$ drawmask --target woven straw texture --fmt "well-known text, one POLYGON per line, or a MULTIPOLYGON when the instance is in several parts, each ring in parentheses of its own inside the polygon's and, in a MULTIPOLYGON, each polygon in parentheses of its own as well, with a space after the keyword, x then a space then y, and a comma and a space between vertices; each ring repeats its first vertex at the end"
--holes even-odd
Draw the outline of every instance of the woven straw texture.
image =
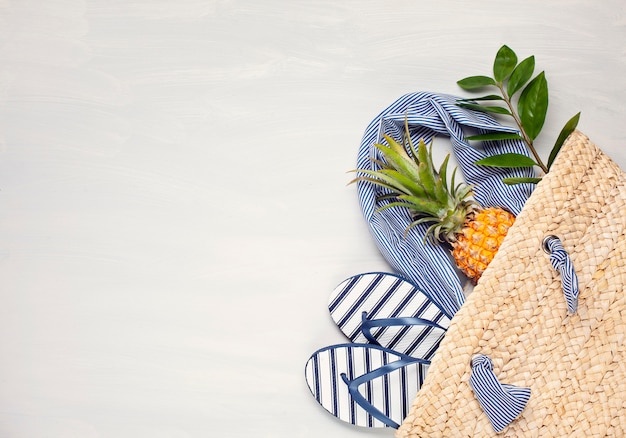
POLYGON ((626 436, 626 297, 624 291, 626 280, 626 179, 622 171, 585 136, 577 130, 568 138, 550 172, 539 184, 519 215, 495 258, 466 302, 455 316, 429 370, 426 381, 413 403, 409 414, 396 432, 397 438, 420 437, 571 437, 626 436), (500 382, 531 388, 531 398, 523 413, 500 434, 495 433, 469 386, 471 356, 481 353, 493 359, 495 373, 500 382), (580 290, 578 312, 569 316, 559 275, 550 265, 549 256, 542 250, 542 241, 546 235, 557 235, 569 253, 578 276, 580 290))

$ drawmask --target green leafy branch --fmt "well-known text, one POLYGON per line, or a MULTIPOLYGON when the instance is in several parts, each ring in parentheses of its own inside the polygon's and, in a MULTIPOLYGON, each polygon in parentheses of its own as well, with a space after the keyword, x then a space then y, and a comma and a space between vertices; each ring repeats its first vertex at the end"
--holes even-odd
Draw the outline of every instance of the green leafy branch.
MULTIPOLYGON (((493 77, 485 76, 469 76, 457 82, 463 90, 474 91, 495 86, 501 95, 492 94, 470 99, 461 99, 458 104, 462 107, 489 113, 503 115, 512 117, 520 133, 491 133, 469 136, 468 140, 490 141, 511 139, 524 141, 534 159, 522 154, 508 153, 495 155, 476 162, 479 165, 510 168, 515 167, 539 167, 543 172, 547 173, 567 137, 576 129, 580 116, 580 112, 575 115, 565 124, 552 149, 546 163, 542 160, 535 147, 534 142, 542 130, 546 118, 548 106, 548 84, 543 70, 533 78, 535 67, 535 59, 532 55, 518 63, 518 58, 514 51, 504 44, 497 53, 493 66, 493 77)), ((502 181, 508 184, 537 183, 542 178, 506 178, 502 181)))

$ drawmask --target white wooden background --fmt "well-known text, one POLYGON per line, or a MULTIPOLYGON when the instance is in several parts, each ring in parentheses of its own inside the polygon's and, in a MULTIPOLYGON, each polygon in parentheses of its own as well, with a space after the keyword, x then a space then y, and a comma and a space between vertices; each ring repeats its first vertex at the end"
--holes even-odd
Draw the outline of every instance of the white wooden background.
POLYGON ((361 218, 354 187, 347 185, 364 128, 379 111, 405 92, 422 90, 462 94, 455 81, 471 74, 489 74, 494 54, 505 43, 523 57, 535 54, 538 68, 547 71, 551 98, 547 124, 538 143, 545 154, 565 120, 582 110, 580 129, 625 168, 626 8, 623 0, 400 1, 346 0, 0 0, 0 438, 190 438, 223 437, 292 438, 394 436, 391 430, 367 431, 337 421, 316 404, 304 382, 304 363, 315 349, 343 341, 325 309, 328 295, 339 282, 361 272, 390 269, 378 253, 361 218))

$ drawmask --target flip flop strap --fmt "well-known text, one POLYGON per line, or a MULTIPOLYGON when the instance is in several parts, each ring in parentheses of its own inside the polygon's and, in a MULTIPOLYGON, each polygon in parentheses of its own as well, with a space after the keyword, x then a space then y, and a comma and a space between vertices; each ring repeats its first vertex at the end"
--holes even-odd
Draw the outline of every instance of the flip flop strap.
POLYGON ((413 326, 420 325, 434 327, 446 331, 445 328, 434 322, 423 318, 415 317, 398 317, 390 318, 368 319, 367 316, 367 312, 363 311, 362 316, 361 331, 368 341, 375 344, 378 344, 376 338, 372 335, 371 330, 375 328, 395 326, 413 326))
POLYGON ((388 426, 396 429, 401 426, 394 421, 377 408, 372 405, 358 390, 359 386, 367 383, 373 380, 384 376, 396 370, 412 364, 420 364, 429 365, 430 361, 416 358, 404 357, 351 380, 347 377, 345 373, 341 373, 341 377, 348 387, 348 391, 355 402, 369 414, 383 423, 388 426))

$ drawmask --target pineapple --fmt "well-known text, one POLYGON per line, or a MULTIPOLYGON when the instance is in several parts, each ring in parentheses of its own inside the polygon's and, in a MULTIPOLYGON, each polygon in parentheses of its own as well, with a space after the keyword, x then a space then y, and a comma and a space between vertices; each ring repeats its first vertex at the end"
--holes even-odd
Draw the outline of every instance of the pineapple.
POLYGON ((456 167, 452 173, 450 186, 447 180, 448 154, 437 172, 433 165, 432 154, 432 142, 430 148, 421 139, 416 150, 409 137, 408 150, 389 136, 384 136, 388 144, 375 144, 376 148, 382 153, 385 161, 372 159, 381 168, 378 170, 356 169, 360 175, 350 182, 365 181, 373 183, 385 189, 386 193, 380 197, 389 201, 378 210, 399 206, 407 208, 410 212, 413 220, 406 231, 419 224, 430 223, 426 236, 433 237, 438 241, 448 243, 452 249, 452 256, 459 269, 475 284, 495 255, 515 218, 513 214, 500 208, 491 207, 483 209, 471 198, 472 187, 464 183, 455 184, 456 167))

